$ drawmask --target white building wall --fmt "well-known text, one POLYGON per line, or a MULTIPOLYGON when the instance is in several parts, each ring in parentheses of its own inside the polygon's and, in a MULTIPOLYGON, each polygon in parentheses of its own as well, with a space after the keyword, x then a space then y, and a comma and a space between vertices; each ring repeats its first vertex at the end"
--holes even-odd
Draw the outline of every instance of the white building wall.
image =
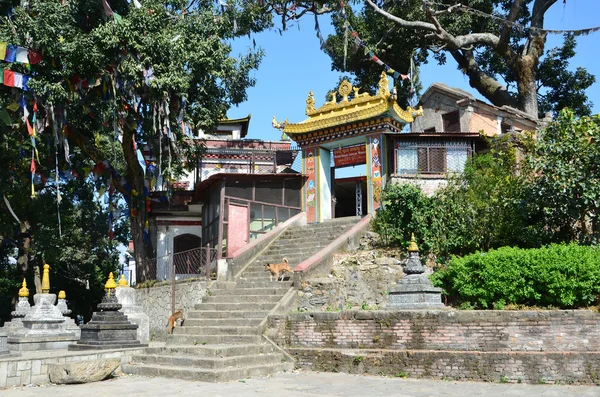
MULTIPOLYGON (((174 245, 174 238, 180 235, 187 234, 191 234, 201 238, 202 232, 201 225, 186 226, 176 225, 159 225, 157 228, 157 246, 156 250, 157 260, 157 271, 156 280, 164 280, 168 278, 168 271, 167 266, 168 262, 167 258, 170 253, 173 253, 174 245)), ((198 220, 196 219, 192 219, 178 218, 178 220, 198 220)), ((164 222, 166 220, 160 220, 164 222)))

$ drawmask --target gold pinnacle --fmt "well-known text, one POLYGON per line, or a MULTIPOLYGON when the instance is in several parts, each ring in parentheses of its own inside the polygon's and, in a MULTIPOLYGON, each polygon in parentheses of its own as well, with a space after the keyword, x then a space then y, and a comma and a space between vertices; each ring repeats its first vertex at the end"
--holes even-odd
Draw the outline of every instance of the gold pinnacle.
POLYGON ((23 279, 22 286, 23 287, 19 290, 18 295, 20 297, 28 297, 29 295, 29 291, 27 288, 25 279, 23 279))
POLYGON ((42 293, 47 294, 50 292, 50 283, 49 270, 50 266, 48 264, 44 264, 43 268, 42 285, 42 293))
POLYGON ((415 240, 414 233, 411 233, 411 241, 409 246, 408 249, 409 252, 418 252, 419 250, 419 249, 415 240))
POLYGON ((128 286, 128 283, 124 275, 125 274, 121 274, 118 284, 120 286, 128 286))
POLYGON ((60 290, 58 295, 58 299, 66 299, 66 294, 64 290, 60 290))
POLYGON ((114 280, 114 277, 112 272, 110 272, 109 275, 108 279, 105 285, 105 290, 106 288, 108 297, 110 297, 111 291, 112 289, 113 291, 116 287, 116 284, 114 280))

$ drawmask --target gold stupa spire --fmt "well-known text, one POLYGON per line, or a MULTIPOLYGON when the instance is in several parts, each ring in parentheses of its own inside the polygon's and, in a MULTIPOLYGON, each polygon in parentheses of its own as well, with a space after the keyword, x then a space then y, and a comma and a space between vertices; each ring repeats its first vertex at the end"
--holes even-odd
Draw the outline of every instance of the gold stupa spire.
POLYGON ((64 290, 60 290, 58 295, 58 299, 66 299, 66 294, 64 290))
POLYGON ((109 275, 108 279, 105 285, 105 290, 106 288, 108 297, 110 297, 111 293, 111 291, 115 289, 117 285, 116 284, 114 280, 114 277, 112 272, 110 272, 109 275))
POLYGON ((20 297, 28 297, 29 295, 29 290, 27 289, 26 280, 24 277, 22 284, 22 288, 19 290, 18 295, 20 297))
POLYGON ((45 294, 49 294, 50 292, 50 282, 49 271, 50 267, 48 264, 44 264, 43 268, 42 285, 42 293, 45 294))
POLYGON ((418 252, 419 250, 418 246, 415 240, 414 233, 411 233, 411 241, 409 246, 408 249, 409 252, 418 252))
POLYGON ((118 286, 122 286, 127 287, 128 285, 128 283, 126 279, 124 274, 121 274, 118 284, 118 286))

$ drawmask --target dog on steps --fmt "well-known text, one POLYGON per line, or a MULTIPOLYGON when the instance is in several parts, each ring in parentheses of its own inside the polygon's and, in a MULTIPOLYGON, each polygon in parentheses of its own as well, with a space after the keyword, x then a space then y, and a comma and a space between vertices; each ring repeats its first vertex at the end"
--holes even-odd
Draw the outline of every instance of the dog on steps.
POLYGON ((264 269, 270 272, 270 278, 271 282, 274 276, 277 281, 279 279, 280 273, 281 275, 281 280, 282 282, 286 271, 287 272, 292 272, 292 270, 289 265, 287 258, 283 258, 283 262, 282 263, 274 264, 266 264, 264 269))
POLYGON ((182 325, 183 323, 183 318, 182 318, 183 314, 183 310, 179 308, 179 310, 175 312, 169 317, 168 322, 168 334, 172 334, 174 329, 176 325, 177 320, 181 318, 182 319, 181 323, 182 325))

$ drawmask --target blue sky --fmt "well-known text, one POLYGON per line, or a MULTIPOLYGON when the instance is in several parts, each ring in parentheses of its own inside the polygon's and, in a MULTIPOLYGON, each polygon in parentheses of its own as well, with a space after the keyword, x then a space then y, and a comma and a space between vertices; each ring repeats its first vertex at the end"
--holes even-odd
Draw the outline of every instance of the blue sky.
MULTIPOLYGON (((341 73, 331 71, 331 63, 329 57, 319 49, 319 42, 314 29, 314 19, 306 18, 300 22, 300 30, 295 26, 280 35, 278 31, 270 31, 253 36, 256 44, 265 50, 266 54, 260 67, 254 74, 256 85, 248 90, 248 100, 228 112, 228 118, 243 117, 250 113, 252 117, 247 138, 270 140, 279 140, 281 133, 271 127, 271 120, 275 115, 279 122, 287 118, 290 122, 299 122, 305 119, 305 101, 309 91, 313 90, 318 107, 323 104, 327 91, 335 86, 341 73)), ((600 0, 568 0, 564 6, 562 1, 558 1, 546 14, 545 28, 550 29, 581 29, 600 25, 600 0)), ((421 68, 421 78, 424 88, 437 81, 466 90, 483 99, 469 86, 468 81, 456 68, 455 63, 450 59, 446 65, 440 67, 434 60, 421 68)), ((571 69, 584 65, 600 81, 600 62, 597 61, 600 38, 600 32, 585 36, 579 36, 578 41, 577 54, 571 61, 571 69)), ((600 84, 598 82, 588 89, 588 96, 594 104, 593 109, 594 113, 600 113, 600 84)), ((253 40, 238 39, 233 44, 233 54, 246 52, 253 40)), ((562 43, 562 35, 548 35, 546 50, 562 43)), ((320 17, 320 25, 324 38, 333 30, 325 17, 320 17)))

